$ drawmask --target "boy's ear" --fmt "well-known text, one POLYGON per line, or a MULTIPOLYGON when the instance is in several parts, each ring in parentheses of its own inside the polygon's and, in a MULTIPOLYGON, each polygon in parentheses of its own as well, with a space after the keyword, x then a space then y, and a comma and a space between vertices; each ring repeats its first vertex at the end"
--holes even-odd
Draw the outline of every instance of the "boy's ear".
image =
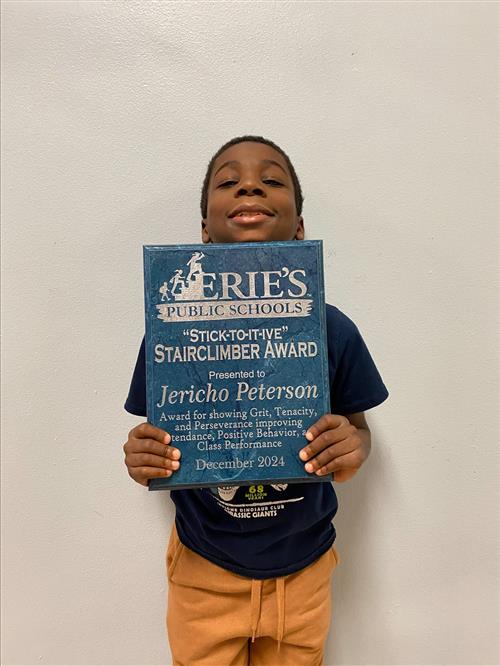
POLYGON ((202 239, 202 242, 206 244, 213 242, 210 238, 209 233, 207 228, 207 224, 205 219, 202 219, 201 222, 202 231, 201 235, 202 239))
POLYGON ((303 218, 304 217, 300 216, 297 221, 297 226, 296 233, 294 239, 297 240, 304 240, 305 231, 304 230, 304 223, 303 218))

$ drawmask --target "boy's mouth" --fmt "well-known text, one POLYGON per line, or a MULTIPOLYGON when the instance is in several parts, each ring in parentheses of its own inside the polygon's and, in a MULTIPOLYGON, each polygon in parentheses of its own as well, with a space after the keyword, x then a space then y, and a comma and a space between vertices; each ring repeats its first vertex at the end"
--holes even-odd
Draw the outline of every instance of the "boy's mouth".
POLYGON ((245 218, 252 219, 270 217, 274 215, 274 213, 266 207, 259 204, 240 204, 229 213, 228 217, 240 219, 245 218))
POLYGON ((257 204, 242 204, 234 209, 229 213, 228 217, 238 222, 245 223, 254 223, 263 221, 275 215, 272 211, 265 207, 257 204))
POLYGON ((230 218, 235 222, 244 224, 255 223, 259 223, 269 219, 270 216, 265 214, 259 213, 242 213, 230 218))

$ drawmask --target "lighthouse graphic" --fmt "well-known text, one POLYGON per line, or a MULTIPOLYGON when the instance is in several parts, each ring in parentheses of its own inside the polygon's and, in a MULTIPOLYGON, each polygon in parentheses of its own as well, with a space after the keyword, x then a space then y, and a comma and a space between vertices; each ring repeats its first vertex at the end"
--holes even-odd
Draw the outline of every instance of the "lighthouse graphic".
POLYGON ((206 256, 200 251, 195 251, 186 264, 189 269, 186 276, 183 269, 176 269, 174 275, 159 288, 162 302, 169 301, 181 301, 204 300, 203 286, 208 286, 204 282, 204 277, 215 279, 215 273, 204 273, 200 260, 206 256))

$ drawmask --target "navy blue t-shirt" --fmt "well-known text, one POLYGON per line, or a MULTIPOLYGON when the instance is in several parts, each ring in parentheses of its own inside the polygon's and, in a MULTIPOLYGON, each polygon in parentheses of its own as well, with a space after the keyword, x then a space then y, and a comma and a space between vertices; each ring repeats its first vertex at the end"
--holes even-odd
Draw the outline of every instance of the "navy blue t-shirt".
MULTIPOLYGON (((308 566, 330 548, 336 536, 332 521, 338 507, 337 499, 331 482, 309 483, 276 484, 257 486, 223 486, 216 488, 172 490, 171 497, 176 507, 176 525, 180 540, 186 546, 217 565, 243 576, 262 579, 288 575, 308 566)), ((334 306, 326 305, 326 314, 331 413, 344 415, 365 411, 383 402, 388 397, 388 393, 365 344, 355 324, 334 306)), ((145 350, 143 339, 124 409, 135 415, 146 417, 145 350)))

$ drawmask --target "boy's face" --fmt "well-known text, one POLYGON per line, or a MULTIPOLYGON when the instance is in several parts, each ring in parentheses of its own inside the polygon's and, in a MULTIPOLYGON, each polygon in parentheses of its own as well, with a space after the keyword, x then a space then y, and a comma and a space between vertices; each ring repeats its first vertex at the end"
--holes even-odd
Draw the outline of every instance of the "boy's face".
POLYGON ((297 214, 292 179, 285 161, 279 152, 267 145, 255 142, 243 142, 230 147, 218 156, 213 166, 208 188, 207 217, 202 220, 202 239, 204 243, 220 243, 301 240, 305 237, 302 217, 297 214))

